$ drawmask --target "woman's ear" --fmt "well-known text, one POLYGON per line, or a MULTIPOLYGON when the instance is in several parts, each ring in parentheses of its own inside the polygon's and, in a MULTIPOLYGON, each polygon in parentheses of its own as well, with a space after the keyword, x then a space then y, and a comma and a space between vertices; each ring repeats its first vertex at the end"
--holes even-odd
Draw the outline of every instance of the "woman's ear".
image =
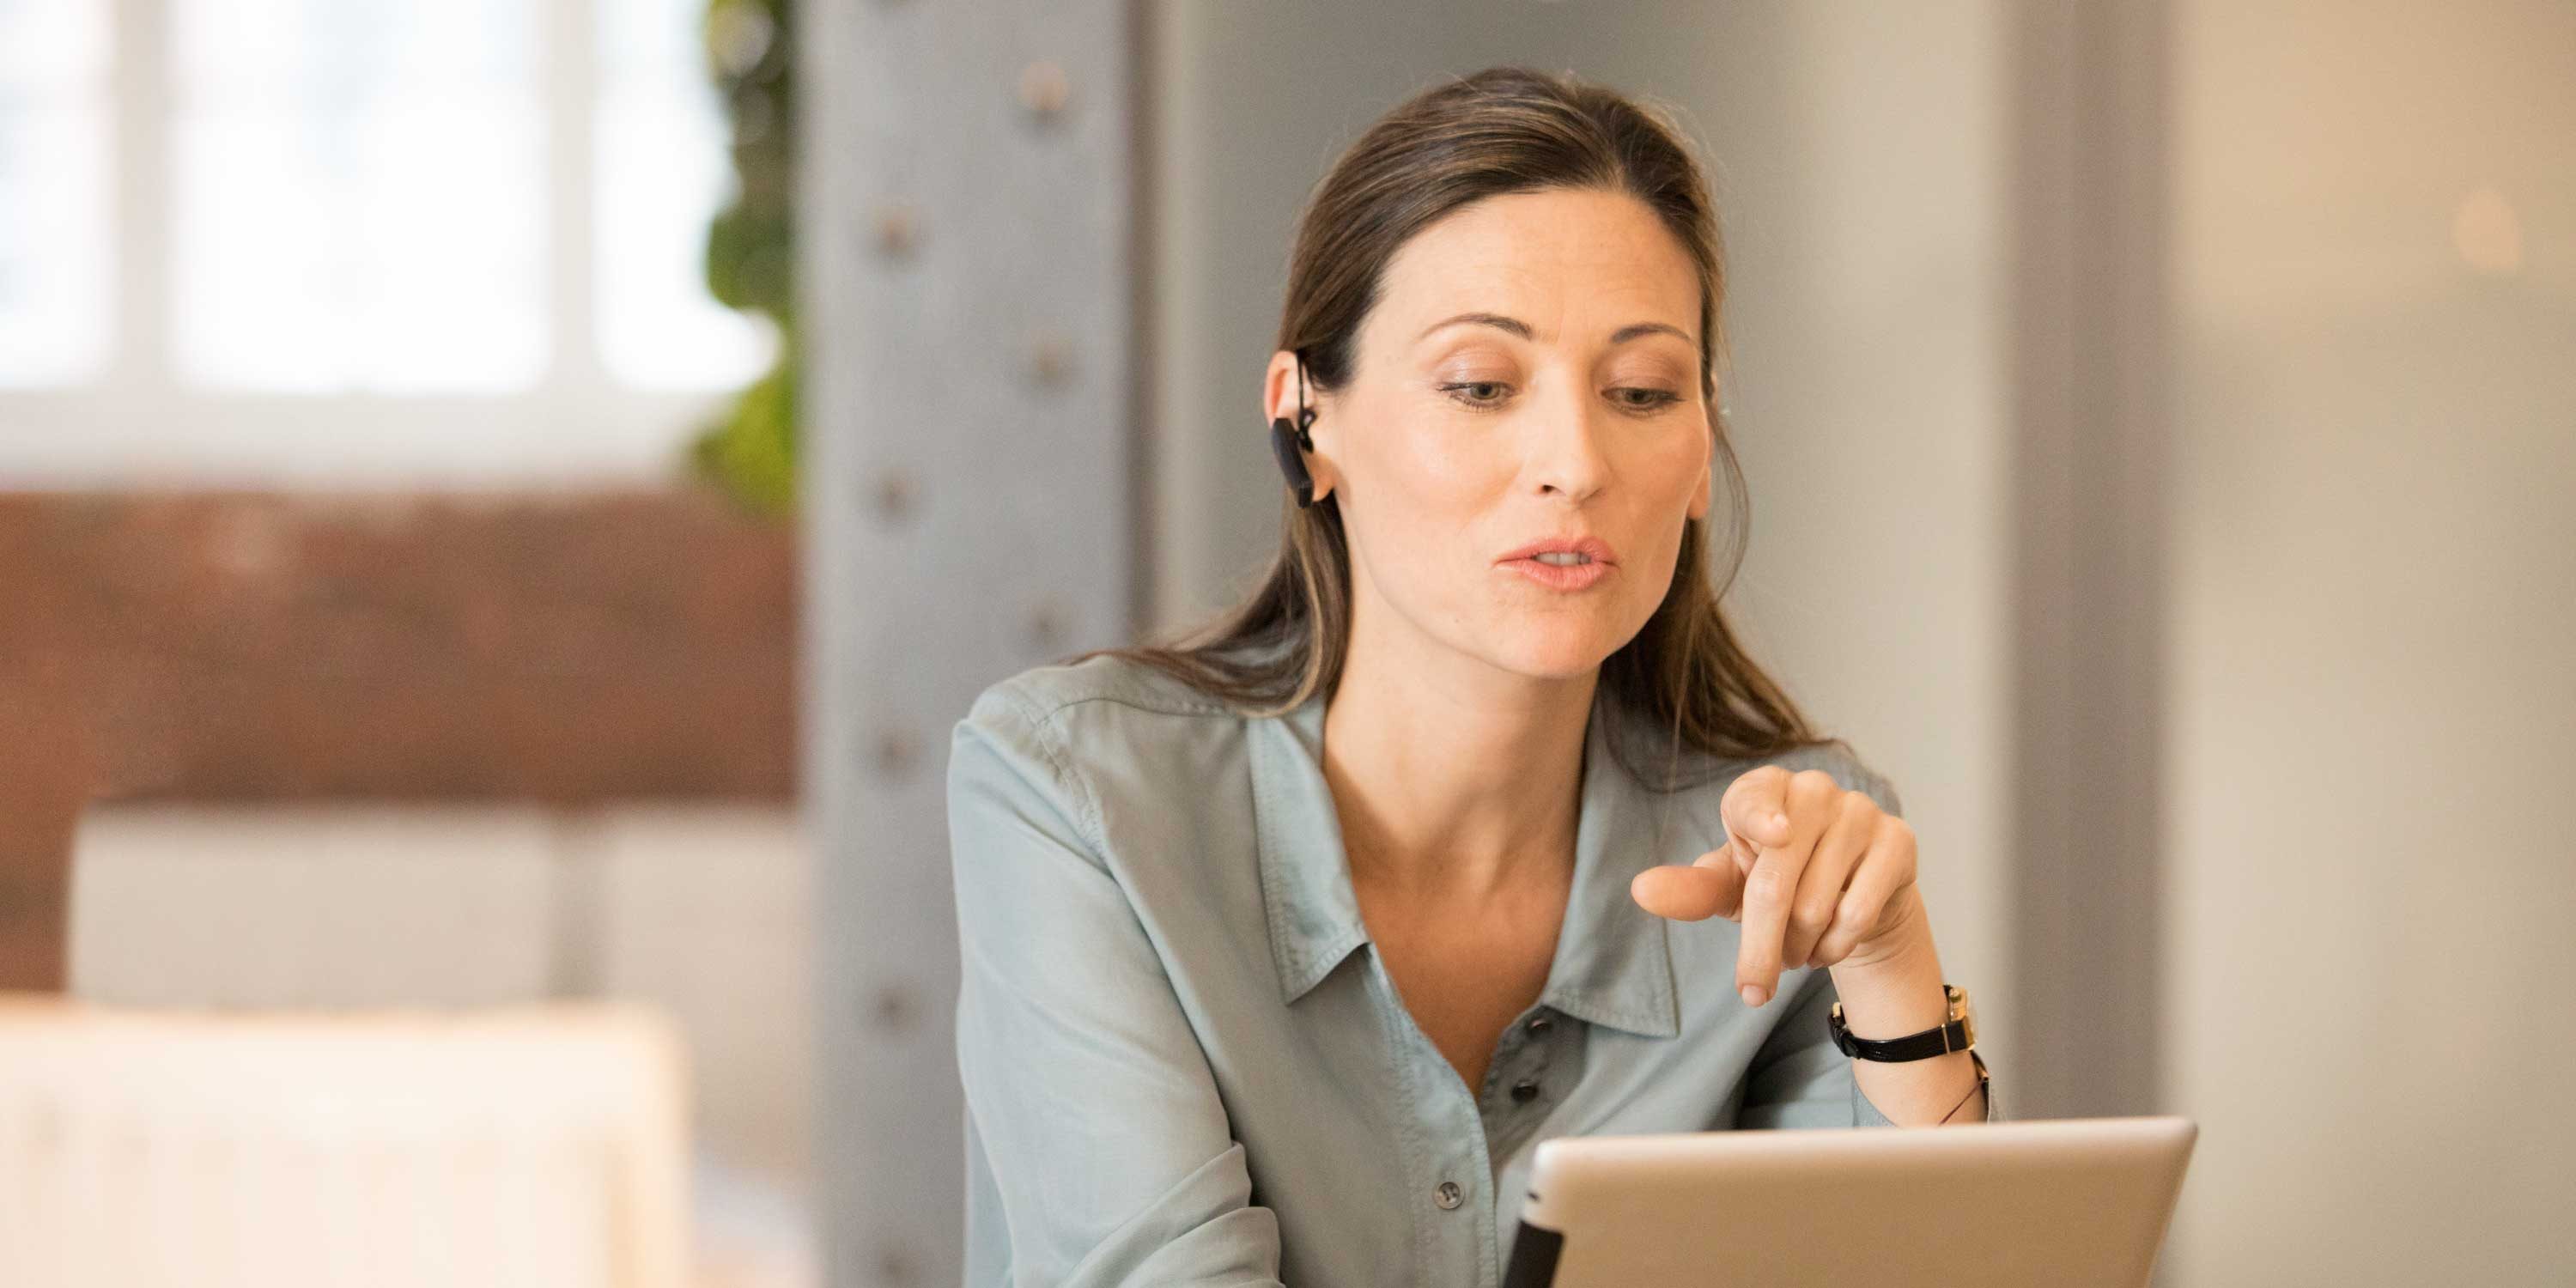
MULTIPOLYGON (((1272 421, 1285 416, 1295 424, 1298 395, 1297 357, 1289 351, 1281 350, 1274 354, 1266 371, 1262 398, 1264 430, 1272 421)), ((1313 390, 1308 388, 1308 405, 1313 405, 1313 390)))
MULTIPOLYGON (((1275 352, 1265 378, 1263 431, 1266 437, 1273 421, 1284 418, 1295 428, 1299 420, 1300 375, 1296 355, 1287 349, 1275 352)), ((1306 408, 1316 414, 1306 432, 1316 442, 1313 450, 1305 454, 1304 462, 1313 483, 1312 498, 1319 502, 1331 492, 1334 482, 1322 436, 1332 428, 1326 415, 1323 396, 1313 385, 1310 371, 1303 389, 1306 408)))

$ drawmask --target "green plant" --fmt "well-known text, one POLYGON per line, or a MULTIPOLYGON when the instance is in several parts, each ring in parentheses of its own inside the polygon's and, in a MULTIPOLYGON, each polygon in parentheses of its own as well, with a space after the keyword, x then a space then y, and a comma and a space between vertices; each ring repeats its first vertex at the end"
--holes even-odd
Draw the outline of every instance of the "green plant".
POLYGON ((693 469, 753 508, 775 515, 793 510, 798 452, 797 392, 800 352, 795 314, 794 227, 796 140, 793 0, 709 0, 701 31, 708 63, 731 126, 730 154, 739 187, 735 197, 709 224, 703 267, 711 295, 730 308, 764 314, 776 325, 780 343, 774 367, 742 392, 716 421, 702 429, 689 450, 693 469))

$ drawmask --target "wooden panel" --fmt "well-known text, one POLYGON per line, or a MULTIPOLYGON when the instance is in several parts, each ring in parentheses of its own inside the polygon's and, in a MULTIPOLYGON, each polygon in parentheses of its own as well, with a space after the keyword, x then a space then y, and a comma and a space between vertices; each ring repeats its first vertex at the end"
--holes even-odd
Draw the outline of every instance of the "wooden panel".
POLYGON ((712 492, 681 488, 587 493, 482 494, 0 493, 0 861, 0 986, 60 987, 64 877, 71 823, 88 800, 522 800, 573 803, 629 798, 791 799, 796 789, 795 686, 797 583, 794 529, 741 514, 712 492))
MULTIPOLYGON (((0 989, 60 991, 66 979, 71 842, 77 817, 98 776, 87 729, 70 700, 79 687, 63 654, 0 651, 0 989)), ((0 593, 0 632, 38 610, 0 593)))

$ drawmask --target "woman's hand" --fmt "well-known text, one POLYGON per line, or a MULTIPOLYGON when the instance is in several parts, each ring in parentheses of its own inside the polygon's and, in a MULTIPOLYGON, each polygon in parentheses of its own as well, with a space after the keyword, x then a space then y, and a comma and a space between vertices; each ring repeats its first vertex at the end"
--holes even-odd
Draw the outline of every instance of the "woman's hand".
POLYGON ((1775 764, 1745 772, 1725 790, 1720 811, 1730 842, 1689 865, 1657 865, 1635 876, 1631 896, 1651 913, 1691 922, 1719 914, 1744 925, 1735 981, 1751 1006, 1774 996, 1783 966, 1862 966, 1894 955, 1926 932, 1916 877, 1916 843, 1911 826, 1860 791, 1845 789, 1820 769, 1792 773, 1775 764))

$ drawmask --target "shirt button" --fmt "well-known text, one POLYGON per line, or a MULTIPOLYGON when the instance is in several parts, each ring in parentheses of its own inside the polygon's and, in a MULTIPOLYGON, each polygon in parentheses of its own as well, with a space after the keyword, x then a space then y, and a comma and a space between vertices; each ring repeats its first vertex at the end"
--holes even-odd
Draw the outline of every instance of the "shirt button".
POLYGON ((1515 1102, 1526 1102, 1534 1098, 1540 1091, 1539 1083, 1531 1079, 1523 1079, 1513 1084, 1510 1093, 1515 1102))
POLYGON ((1460 1206, 1463 1198, 1463 1192, 1460 1186, 1453 1181, 1442 1181, 1435 1191, 1435 1202, 1442 1210, 1452 1210, 1460 1206))
POLYGON ((1544 1035, 1552 1026, 1552 1018, 1542 1013, 1528 1021, 1525 1026, 1525 1032, 1531 1035, 1544 1035))

